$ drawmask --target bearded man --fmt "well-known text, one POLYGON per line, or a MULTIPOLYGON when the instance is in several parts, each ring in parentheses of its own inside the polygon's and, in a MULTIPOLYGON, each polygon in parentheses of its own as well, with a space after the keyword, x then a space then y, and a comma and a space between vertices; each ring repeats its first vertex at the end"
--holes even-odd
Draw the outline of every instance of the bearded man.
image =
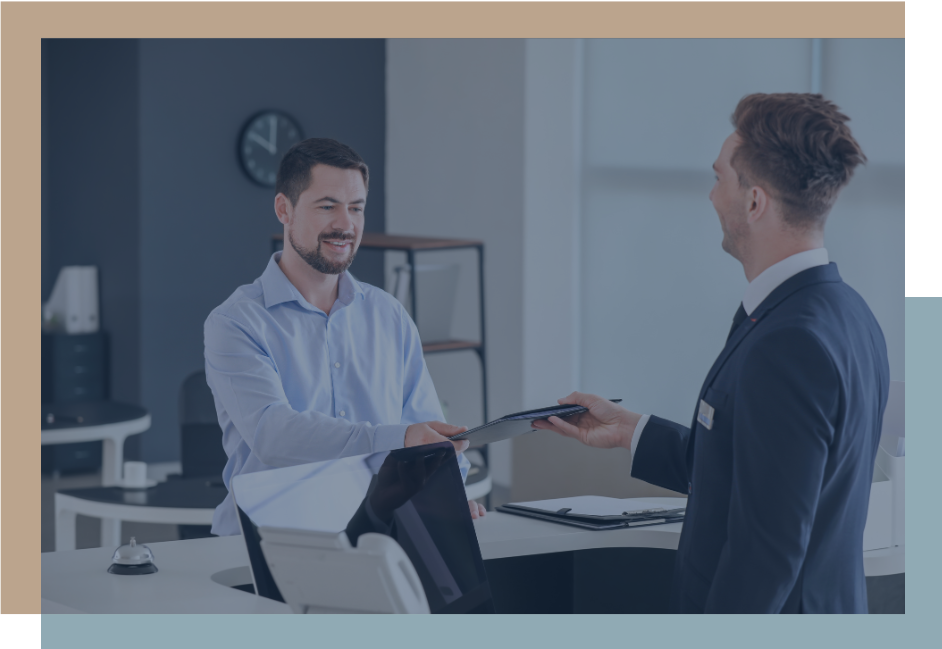
MULTIPOLYGON (((212 532, 220 536, 240 533, 230 485, 235 475, 292 465, 330 460, 443 441, 466 429, 444 423, 439 401, 427 369, 417 329, 402 305, 385 291, 356 281, 348 271, 363 235, 369 179, 368 166, 352 148, 331 139, 313 138, 295 144, 279 163, 274 210, 284 229, 285 250, 274 254, 258 280, 240 287, 207 317, 203 330, 207 384, 212 389, 228 461, 222 476, 231 493, 215 510, 212 532)), ((469 500, 473 518, 484 514, 483 507, 469 500)), ((464 477, 470 465, 463 455, 458 460, 464 477)), ((458 453, 467 449, 467 441, 454 442, 458 453)))

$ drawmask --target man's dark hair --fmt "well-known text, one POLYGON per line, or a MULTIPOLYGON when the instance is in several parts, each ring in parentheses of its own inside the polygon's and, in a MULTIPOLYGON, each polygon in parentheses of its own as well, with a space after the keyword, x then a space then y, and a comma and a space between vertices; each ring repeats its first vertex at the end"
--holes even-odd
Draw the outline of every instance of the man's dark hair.
POLYGON ((311 170, 315 165, 321 164, 342 169, 357 169, 361 172, 367 191, 369 187, 369 173, 368 166, 352 148, 335 140, 327 138, 309 138, 294 145, 285 154, 280 163, 276 183, 276 193, 283 193, 291 202, 292 206, 296 205, 301 194, 311 185, 311 170))
POLYGON ((787 224, 799 229, 821 228, 841 188, 848 183, 857 165, 866 162, 866 158, 847 125, 849 118, 840 112, 838 107, 818 94, 781 93, 777 94, 751 94, 741 99, 732 116, 732 122, 741 140, 733 154, 731 164, 737 172, 741 186, 760 185, 783 204, 783 218, 787 224))

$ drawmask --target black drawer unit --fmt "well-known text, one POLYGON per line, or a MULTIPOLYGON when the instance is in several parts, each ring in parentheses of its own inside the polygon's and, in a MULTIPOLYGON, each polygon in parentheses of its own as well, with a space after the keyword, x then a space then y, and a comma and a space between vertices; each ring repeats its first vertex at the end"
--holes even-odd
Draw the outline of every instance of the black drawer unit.
POLYGON ((42 334, 42 403, 57 403, 73 401, 101 400, 108 396, 107 373, 107 337, 102 331, 94 334, 42 334))
MULTIPOLYGON (((42 334, 41 387, 42 403, 62 403, 80 401, 100 401, 108 398, 108 340, 104 331, 91 334, 74 334, 46 333, 42 334)), ((80 443, 42 446, 42 473, 56 472, 63 474, 93 472, 101 467, 102 442, 98 441, 80 443)))

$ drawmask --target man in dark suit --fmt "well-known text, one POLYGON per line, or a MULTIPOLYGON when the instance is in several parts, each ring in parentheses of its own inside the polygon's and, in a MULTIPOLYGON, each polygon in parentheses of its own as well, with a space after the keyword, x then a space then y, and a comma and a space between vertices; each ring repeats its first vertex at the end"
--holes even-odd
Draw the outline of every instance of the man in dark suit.
POLYGON ((743 97, 732 117, 735 132, 725 141, 714 166, 717 181, 710 194, 724 234, 722 248, 742 263, 749 284, 723 349, 703 383, 690 428, 656 417, 634 413, 594 395, 575 393, 559 402, 586 405, 590 412, 565 421, 554 418, 536 424, 594 447, 628 447, 632 453, 632 476, 688 495, 686 515, 676 559, 671 605, 678 612, 867 612, 862 540, 868 509, 870 487, 889 383, 886 348, 881 329, 863 299, 843 281, 824 248, 823 224, 838 194, 864 156, 836 106, 815 94, 762 94, 743 97))

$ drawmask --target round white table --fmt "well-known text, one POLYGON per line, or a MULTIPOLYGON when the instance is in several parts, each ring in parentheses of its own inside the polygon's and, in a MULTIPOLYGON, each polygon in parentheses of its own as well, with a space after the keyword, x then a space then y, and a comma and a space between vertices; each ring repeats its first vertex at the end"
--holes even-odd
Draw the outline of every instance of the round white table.
MULTIPOLYGON (((109 486, 119 484, 122 478, 124 441, 129 436, 142 433, 150 428, 151 417, 147 410, 139 406, 109 401, 92 401, 55 404, 42 404, 42 422, 41 445, 63 444, 96 441, 102 441, 102 485, 109 486)), ((120 523, 117 519, 102 517, 101 522, 101 537, 103 541, 120 537, 120 523)), ((72 547, 74 549, 74 516, 71 529, 72 547)))
POLYGON ((62 491, 55 494, 56 527, 55 534, 55 551, 74 550, 76 545, 76 516, 80 514, 110 521, 106 536, 103 528, 101 546, 113 550, 121 544, 121 521, 152 523, 188 525, 211 525, 215 507, 224 500, 228 492, 222 481, 206 478, 190 478, 169 480, 147 489, 126 489, 119 487, 97 487, 62 491))
POLYGON ((107 401, 95 402, 76 402, 61 404, 42 404, 41 445, 75 443, 101 440, 103 444, 102 469, 102 486, 111 486, 120 483, 122 474, 124 441, 128 437, 150 429, 151 417, 147 410, 139 406, 107 401))

